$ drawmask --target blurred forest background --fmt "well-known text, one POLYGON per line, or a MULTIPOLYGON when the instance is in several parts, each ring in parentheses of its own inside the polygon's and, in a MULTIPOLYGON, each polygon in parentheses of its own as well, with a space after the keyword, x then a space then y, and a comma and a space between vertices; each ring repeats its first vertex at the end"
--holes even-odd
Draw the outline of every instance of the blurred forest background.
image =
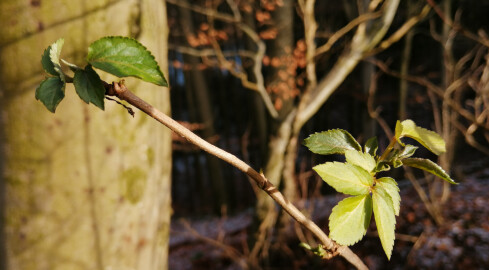
MULTIPOLYGON (((293 222, 245 174, 196 148, 139 112, 133 120, 121 106, 107 100, 105 112, 79 102, 71 88, 66 88, 66 101, 53 116, 34 97, 35 88, 44 76, 39 63, 43 49, 60 37, 66 37, 63 58, 83 66, 88 44, 105 35, 122 35, 137 38, 154 53, 170 83, 169 90, 127 79, 131 90, 168 114, 196 133, 262 171, 296 205, 326 231, 330 210, 342 197, 320 180, 311 167, 334 158, 313 155, 301 143, 309 134, 335 128, 346 129, 362 143, 377 135, 381 151, 388 145, 396 120, 411 119, 421 126, 438 132, 447 141, 447 152, 437 161, 460 185, 454 187, 417 171, 399 168, 390 175, 398 180, 402 196, 401 209, 396 226, 396 241, 391 261, 387 261, 373 225, 363 240, 351 247, 371 269, 484 269, 489 267, 489 187, 489 110, 489 1, 467 0, 347 0, 343 1, 287 0, 100 0, 87 1, 35 0, 5 0, 0 3, 0 14, 4 18, 0 30, 0 151, 1 193, 4 235, 0 239, 0 269, 214 269, 349 269, 344 259, 321 260, 298 246, 300 242, 316 243, 311 235, 293 222)), ((435 159, 427 150, 416 154, 435 159)), ((104 75, 106 81, 117 79, 104 75)))

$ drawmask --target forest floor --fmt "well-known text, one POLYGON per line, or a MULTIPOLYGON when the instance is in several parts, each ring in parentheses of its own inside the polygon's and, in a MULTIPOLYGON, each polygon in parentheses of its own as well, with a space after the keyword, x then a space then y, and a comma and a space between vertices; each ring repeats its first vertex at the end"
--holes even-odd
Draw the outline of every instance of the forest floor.
MULTIPOLYGON (((365 238, 350 248, 372 269, 489 269, 489 165, 475 166, 476 172, 464 167, 463 179, 458 186, 452 186, 450 198, 443 207, 444 222, 437 226, 414 189, 409 184, 401 188, 402 199, 400 215, 397 219, 396 230, 396 239, 391 260, 387 260, 376 233, 373 221, 365 238)), ((188 221, 182 219, 172 221, 169 269, 179 270, 194 269, 243 269, 247 258, 246 232, 252 221, 252 211, 247 211, 231 217, 223 218, 212 218, 188 221)), ((344 259, 337 257, 330 260, 321 260, 298 246, 300 242, 295 235, 296 227, 291 226, 290 235, 286 244, 279 247, 277 252, 271 251, 268 257, 268 261, 263 263, 262 269, 353 269, 344 259)), ((340 200, 341 196, 333 195, 314 200, 315 211, 311 218, 322 228, 327 228, 327 219, 333 206, 340 200)))

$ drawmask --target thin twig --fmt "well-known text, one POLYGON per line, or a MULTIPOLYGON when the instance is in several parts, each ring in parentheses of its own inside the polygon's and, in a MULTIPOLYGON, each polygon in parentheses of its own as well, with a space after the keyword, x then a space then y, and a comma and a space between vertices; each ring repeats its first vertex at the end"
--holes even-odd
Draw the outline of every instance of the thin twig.
POLYGON ((443 13, 443 12, 433 0, 426 0, 427 2, 434 10, 444 23, 448 25, 456 31, 462 34, 468 38, 481 44, 487 47, 489 47, 489 40, 488 40, 473 33, 465 29, 459 24, 454 22, 443 13))
POLYGON ((339 254, 358 269, 368 269, 367 267, 356 254, 351 251, 348 247, 339 245, 333 241, 313 222, 309 219, 290 202, 282 194, 274 185, 270 183, 264 175, 259 173, 237 157, 211 144, 198 136, 165 114, 155 108, 128 90, 124 84, 114 82, 107 91, 107 94, 116 96, 120 99, 125 101, 139 109, 156 120, 169 128, 179 135, 185 138, 191 143, 212 155, 213 155, 230 164, 245 173, 254 180, 259 187, 263 190, 277 203, 293 218, 317 237, 325 248, 333 254, 339 254))
POLYGON ((328 39, 327 43, 321 46, 316 50, 315 55, 317 56, 326 52, 330 50, 333 45, 342 37, 349 32, 358 25, 369 20, 371 20, 377 18, 381 16, 381 12, 376 12, 374 13, 366 13, 359 16, 350 22, 345 26, 337 31, 328 39))
POLYGON ((120 105, 124 107, 133 118, 135 114, 136 113, 132 110, 133 109, 116 100, 109 97, 105 96, 105 99, 107 99, 115 102, 120 105))

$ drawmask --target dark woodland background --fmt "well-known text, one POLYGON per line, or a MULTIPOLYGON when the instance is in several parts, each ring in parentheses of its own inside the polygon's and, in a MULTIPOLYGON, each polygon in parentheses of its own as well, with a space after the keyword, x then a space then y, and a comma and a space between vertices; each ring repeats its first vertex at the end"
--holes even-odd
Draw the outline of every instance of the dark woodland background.
MULTIPOLYGON (((342 157, 313 155, 301 142, 311 134, 332 129, 346 129, 362 144, 375 135, 381 152, 388 145, 397 120, 412 119, 417 125, 437 132, 446 142, 447 152, 439 157, 420 147, 415 155, 437 161, 460 185, 451 185, 419 170, 398 168, 381 175, 395 178, 401 190, 401 209, 396 221, 396 240, 390 262, 384 254, 373 220, 364 239, 349 248, 371 269, 489 269, 489 49, 489 0, 102 0, 80 1, 50 0, 1 0, 0 5, 0 217, 0 269, 100 270, 107 269, 354 269, 341 255, 325 260, 299 246, 303 242, 315 247, 319 244, 312 234, 289 217, 242 172, 188 143, 139 111, 132 119, 120 105, 107 100, 104 112, 80 102, 70 85, 55 115, 49 112, 34 97, 35 90, 45 75, 38 61, 44 49, 60 37, 66 38, 62 58, 84 67, 87 47, 95 40, 108 35, 131 36, 151 50, 171 86, 165 89, 130 78, 125 79, 130 90, 208 141, 238 157, 266 176, 291 202, 328 234, 328 218, 333 207, 344 197, 322 181, 311 167, 327 161, 342 161, 342 157)), ((99 72, 105 81, 120 80, 99 72)))
MULTIPOLYGON (((384 149, 390 141, 384 129, 393 129, 397 119, 412 119, 419 125, 438 132, 446 138, 449 152, 441 164, 463 185, 454 188, 450 200, 443 202, 437 217, 431 217, 401 167, 390 172, 397 179, 402 191, 402 217, 398 219, 397 232, 405 236, 404 240, 397 240, 393 260, 388 263, 382 256, 382 250, 372 235, 353 247, 367 257, 372 268, 406 268, 482 269, 489 265, 488 256, 483 254, 488 247, 487 210, 473 209, 473 199, 487 201, 482 191, 475 196, 465 185, 486 186, 488 133, 484 127, 470 132, 471 120, 462 116, 464 110, 475 116, 485 110, 485 93, 489 90, 487 82, 487 46, 467 36, 468 32, 487 38, 489 1, 439 1, 438 11, 432 11, 398 41, 386 49, 362 60, 313 117, 302 128, 299 138, 300 142, 311 133, 337 128, 346 129, 362 143, 372 136, 379 137, 380 149, 384 149), (480 235, 453 235, 453 226, 462 222, 467 230, 481 226, 480 235), (475 216, 460 218, 456 212, 460 204, 465 204, 475 216), (460 29, 446 30, 446 24, 450 17, 460 29), (482 245, 482 251, 469 245, 466 238, 472 239, 474 245, 482 245), (447 97, 457 104, 447 109, 447 97), (428 231, 434 235, 434 239, 422 239, 428 231), (430 84, 442 90, 441 96, 430 84), (444 96, 442 91, 454 91, 444 96), (439 221, 441 229, 435 229, 439 221), (475 86, 477 79, 481 84, 475 86)), ((186 123, 202 136, 250 163, 255 168, 265 168, 267 159, 267 146, 277 124, 266 112, 256 91, 244 88, 238 77, 232 75, 215 56, 206 50, 219 50, 229 60, 246 70, 252 68, 251 60, 239 55, 240 51, 249 48, 249 38, 236 27, 217 19, 212 27, 218 32, 209 38, 209 15, 190 11, 170 1, 168 13, 170 28, 170 73, 172 114, 174 118, 186 123)), ((182 140, 175 138, 173 145, 173 201, 174 217, 198 217, 206 220, 216 216, 239 216, 254 207, 256 199, 247 177, 235 169, 210 157, 182 140)), ((307 87, 307 78, 304 60, 304 16, 296 2, 286 18, 293 26, 284 29, 276 22, 282 19, 275 11, 278 1, 240 1, 245 21, 247 3, 252 6, 256 31, 262 31, 267 50, 262 71, 268 92, 276 99, 284 98, 273 89, 280 63, 270 64, 266 60, 280 54, 277 50, 286 50, 296 58, 286 64, 294 66, 294 83, 287 91, 298 92, 291 102, 295 104, 307 87), (266 36, 274 30, 291 32, 266 36), (267 9, 267 2, 273 7, 267 9)), ((295 178, 299 205, 332 198, 335 203, 341 198, 311 170, 312 166, 338 157, 322 157, 311 153, 303 146, 299 146, 295 163, 295 178)), ((314 12, 318 27, 315 41, 318 47, 326 42, 331 35, 354 18, 360 1, 316 1, 314 12)), ((326 75, 345 48, 350 46, 352 31, 338 40, 327 53, 315 57, 317 78, 326 75)), ((387 35, 391 35, 430 1, 402 1, 387 35)), ((227 14, 233 13, 225 2, 194 1, 193 6, 206 7, 227 14)), ((427 176, 419 172, 410 172, 410 177, 415 177, 428 192, 440 187, 427 176)), ((327 218, 334 202, 311 210, 312 215, 319 215, 323 225, 327 229, 327 218)), ((281 263, 277 257, 268 269, 288 268, 289 262, 281 263)), ((313 269, 310 261, 296 264, 296 268, 313 269)), ((420 148, 418 155, 436 160, 435 156, 420 148)), ((436 205, 441 198, 434 194, 430 201, 436 205)), ((300 261, 302 254, 295 251, 295 259, 300 261)), ((197 260, 196 265, 208 263, 205 259, 197 260)), ((180 249, 174 248, 175 255, 180 249)))

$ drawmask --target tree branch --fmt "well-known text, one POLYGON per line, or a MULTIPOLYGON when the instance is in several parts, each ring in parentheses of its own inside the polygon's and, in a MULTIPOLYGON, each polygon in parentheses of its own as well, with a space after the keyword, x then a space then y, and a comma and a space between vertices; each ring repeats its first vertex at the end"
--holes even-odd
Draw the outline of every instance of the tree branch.
POLYGON ((333 241, 313 222, 307 218, 289 201, 288 201, 276 187, 270 183, 264 175, 259 173, 237 157, 211 144, 198 136, 165 114, 155 108, 128 90, 122 81, 119 83, 106 84, 106 94, 116 96, 134 106, 164 125, 193 144, 212 155, 213 155, 230 164, 245 173, 256 182, 257 185, 263 190, 277 203, 293 218, 299 223, 306 228, 319 239, 325 249, 329 251, 334 255, 339 254, 358 269, 368 269, 356 254, 351 251, 348 247, 339 245, 333 241))
POLYGON ((316 88, 306 91, 300 102, 296 120, 294 124, 294 132, 298 133, 301 128, 320 108, 337 88, 352 71, 363 57, 367 53, 377 45, 384 36, 391 24, 399 4, 399 0, 384 1, 382 14, 381 18, 374 22, 372 27, 367 31, 366 21, 360 24, 353 38, 351 46, 344 51, 326 77, 319 82, 316 88))
POLYGON ((270 96, 266 90, 262 70, 262 63, 266 50, 266 46, 264 41, 260 39, 259 35, 247 25, 241 21, 241 17, 237 11, 236 7, 231 6, 234 16, 217 12, 211 9, 204 8, 197 5, 193 5, 184 0, 166 0, 167 2, 193 11, 207 16, 213 19, 221 20, 221 21, 233 23, 251 39, 257 45, 257 51, 252 58, 254 62, 253 70, 256 80, 256 84, 251 83, 244 76, 238 76, 245 85, 244 86, 250 89, 258 91, 263 100, 268 111, 273 118, 278 118, 278 113, 274 106, 270 96))

